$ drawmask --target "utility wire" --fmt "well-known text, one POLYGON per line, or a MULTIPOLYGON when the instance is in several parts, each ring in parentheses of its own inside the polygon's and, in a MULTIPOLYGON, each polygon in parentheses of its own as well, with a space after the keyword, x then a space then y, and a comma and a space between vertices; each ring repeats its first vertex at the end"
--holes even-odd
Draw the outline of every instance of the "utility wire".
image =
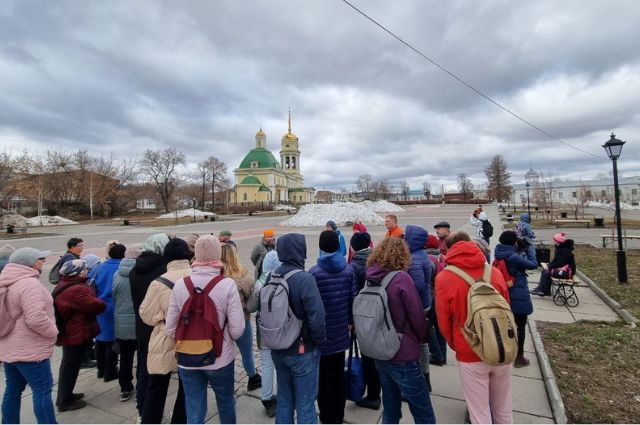
POLYGON ((512 111, 478 89, 477 89, 434 60, 388 29, 351 3, 347 0, 341 0, 346 4, 391 36, 444 72, 477 94, 512 116, 551 139, 560 142, 568 147, 597 158, 604 159, 604 157, 578 147, 571 144, 549 133, 512 111))

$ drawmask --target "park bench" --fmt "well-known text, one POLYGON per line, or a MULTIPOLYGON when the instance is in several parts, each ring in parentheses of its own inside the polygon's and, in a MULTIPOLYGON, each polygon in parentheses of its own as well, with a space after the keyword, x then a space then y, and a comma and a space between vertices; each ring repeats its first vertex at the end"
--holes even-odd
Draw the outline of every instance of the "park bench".
POLYGON ((138 220, 131 220, 125 219, 123 223, 125 225, 142 225, 142 221, 138 220))
POLYGON ((590 229, 591 220, 583 219, 576 219, 578 220, 570 219, 557 219, 556 218, 555 223, 556 228, 558 228, 560 224, 586 224, 588 229, 589 227, 590 229))
POLYGON ((26 227, 16 227, 13 229, 15 233, 26 234, 28 228, 26 227))
MULTIPOLYGON (((613 234, 609 234, 607 235, 600 235, 602 238, 602 246, 604 249, 607 245, 607 239, 611 239, 611 243, 615 242, 618 238, 617 235, 613 234)), ((622 238, 623 240, 628 239, 640 239, 640 235, 623 235, 622 238)))
POLYGON ((554 303, 559 306, 566 305, 570 307, 577 307, 579 303, 579 300, 574 288, 576 287, 577 282, 572 279, 562 279, 551 277, 552 285, 551 292, 554 303))

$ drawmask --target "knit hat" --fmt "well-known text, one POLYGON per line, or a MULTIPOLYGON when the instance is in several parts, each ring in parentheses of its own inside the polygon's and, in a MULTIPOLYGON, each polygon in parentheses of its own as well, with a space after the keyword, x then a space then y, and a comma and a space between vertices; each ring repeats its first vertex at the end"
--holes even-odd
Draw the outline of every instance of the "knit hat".
POLYGON ((15 249, 12 245, 8 244, 4 244, 0 249, 0 258, 9 258, 14 251, 15 253, 15 249))
POLYGON ((321 232, 319 240, 319 246, 320 250, 326 253, 333 253, 338 251, 340 246, 338 236, 336 232, 328 230, 324 230, 326 231, 321 232))
POLYGON ((123 259, 125 256, 126 247, 123 245, 118 243, 114 243, 110 248, 108 252, 108 254, 109 258, 116 259, 123 259))
POLYGON ((78 275, 88 267, 83 259, 75 259, 71 260, 65 262, 60 268, 59 273, 62 276, 74 276, 78 275))
POLYGON ((567 241, 566 233, 564 232, 559 232, 561 233, 554 234, 553 237, 553 241, 557 244, 561 244, 567 241))
POLYGON ((432 234, 428 234, 427 240, 425 246, 426 249, 438 249, 439 247, 439 239, 436 235, 432 234))
POLYGON ((282 264, 279 260, 277 252, 274 250, 267 252, 262 264, 262 268, 263 272, 270 272, 274 270, 282 264))
POLYGON ((139 243, 135 243, 128 246, 125 254, 125 258, 131 259, 135 259, 138 258, 143 251, 143 244, 139 243))
POLYGON ((220 231, 218 236, 220 237, 224 237, 225 236, 230 237, 232 236, 232 232, 229 230, 224 230, 220 231))
POLYGON ((203 235, 195 242, 195 262, 203 265, 215 262, 221 262, 221 246, 218 238, 211 235, 203 235))
POLYGON ((178 238, 174 238, 169 241, 164 250, 163 254, 167 261, 184 260, 190 260, 193 256, 186 241, 182 239, 178 238))
POLYGON ((154 252, 157 254, 162 255, 165 247, 170 240, 166 233, 161 233, 159 234, 155 234, 148 237, 144 244, 144 251, 154 252))
POLYGON ((369 233, 365 232, 357 232, 359 233, 354 233, 350 240, 350 244, 351 248, 355 251, 359 251, 369 247, 371 242, 371 237, 369 233))
POLYGON ((275 232, 274 229, 266 229, 268 230, 264 230, 263 235, 265 238, 268 237, 273 237, 275 236, 275 232))
POLYGON ((49 255, 50 251, 42 251, 32 248, 28 247, 24 247, 16 250, 9 258, 8 263, 18 264, 23 265, 28 267, 32 267, 39 260, 37 259, 45 258, 49 255))
POLYGON ((451 227, 449 223, 445 221, 441 221, 443 222, 440 222, 435 225, 434 224, 434 229, 437 229, 443 227, 449 228, 451 227))
POLYGON ((84 256, 83 255, 82 259, 85 263, 87 269, 91 270, 95 268, 100 262, 100 258, 97 255, 93 254, 88 254, 84 256))
POLYGON ((337 230, 337 225, 334 220, 329 220, 328 222, 327 220, 326 226, 327 226, 331 227, 334 231, 337 230))
POLYGON ((362 223, 355 223, 353 226, 353 231, 356 232, 367 232, 367 230, 366 226, 362 223))
POLYGON ((499 240, 500 244, 514 246, 517 240, 517 235, 514 231, 508 230, 506 230, 500 235, 499 240))

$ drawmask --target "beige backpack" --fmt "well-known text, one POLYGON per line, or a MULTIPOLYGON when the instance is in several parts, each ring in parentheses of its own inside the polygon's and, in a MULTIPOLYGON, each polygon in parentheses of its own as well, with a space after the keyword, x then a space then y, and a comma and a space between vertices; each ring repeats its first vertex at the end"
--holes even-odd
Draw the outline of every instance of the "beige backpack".
POLYGON ((509 303, 491 284, 492 266, 485 264, 483 276, 480 280, 475 280, 464 271, 456 266, 449 265, 445 269, 454 273, 466 281, 470 286, 467 298, 467 304, 468 308, 467 317, 462 333, 472 349, 480 358, 484 362, 490 365, 501 365, 513 363, 517 354, 517 331, 514 318, 509 303))

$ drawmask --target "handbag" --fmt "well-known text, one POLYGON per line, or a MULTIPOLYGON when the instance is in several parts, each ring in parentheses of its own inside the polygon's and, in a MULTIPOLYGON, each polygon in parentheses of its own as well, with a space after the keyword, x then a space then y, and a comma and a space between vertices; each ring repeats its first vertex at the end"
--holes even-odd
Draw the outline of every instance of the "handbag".
POLYGON ((351 344, 348 357, 345 363, 345 367, 344 382, 346 399, 356 402, 360 401, 364 398, 366 384, 364 377, 364 372, 362 362, 359 351, 355 334, 351 338, 351 344))
POLYGON ((572 277, 572 270, 569 264, 564 265, 564 266, 551 269, 551 275, 553 278, 566 279, 571 279, 572 277))

